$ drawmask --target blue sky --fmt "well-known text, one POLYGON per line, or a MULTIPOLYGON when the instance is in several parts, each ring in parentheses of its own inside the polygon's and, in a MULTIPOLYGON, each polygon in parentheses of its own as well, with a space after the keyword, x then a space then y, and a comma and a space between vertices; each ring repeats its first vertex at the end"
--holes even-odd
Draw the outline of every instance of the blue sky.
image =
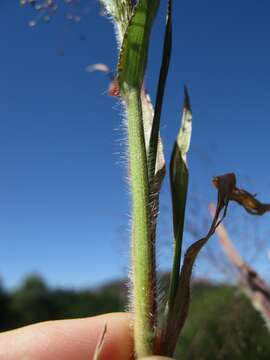
MULTIPOLYGON (((88 64, 103 62, 114 68, 117 61, 117 52, 111 23, 99 15, 98 1, 82 1, 82 8, 73 10, 83 15, 79 24, 65 20, 62 6, 49 24, 40 21, 36 27, 30 28, 26 24, 34 17, 30 9, 20 7, 17 1, 2 0, 0 5, 1 57, 0 79, 0 272, 4 285, 9 288, 17 286, 28 273, 38 272, 53 286, 91 286, 110 279, 125 276, 128 271, 129 247, 129 197, 126 173, 125 131, 122 125, 121 109, 116 100, 105 96, 109 80, 101 73, 88 73, 84 70, 88 64), (63 48, 64 56, 58 55, 63 48)), ((270 3, 266 0, 216 2, 212 0, 200 2, 192 0, 187 2, 175 0, 173 54, 161 129, 168 160, 179 124, 183 83, 189 86, 194 118, 193 136, 189 159, 191 174, 191 193, 197 194, 205 200, 204 207, 216 197, 211 184, 212 176, 230 171, 236 172, 240 186, 259 193, 259 197, 266 200, 270 198, 269 156, 270 110, 270 49, 269 45, 270 27, 269 17, 270 3)), ((154 28, 146 82, 153 99, 160 61, 165 1, 161 1, 161 11, 154 28)), ((162 195, 159 260, 162 268, 168 266, 170 258, 169 240, 171 228, 168 183, 165 183, 162 195)), ((267 218, 252 220, 257 232, 269 233, 267 218)), ((233 222, 244 216, 249 222, 251 218, 232 207, 233 222)), ((263 272, 266 268, 263 255, 258 265, 263 272)), ((201 268, 207 271, 207 262, 201 261, 201 268)))

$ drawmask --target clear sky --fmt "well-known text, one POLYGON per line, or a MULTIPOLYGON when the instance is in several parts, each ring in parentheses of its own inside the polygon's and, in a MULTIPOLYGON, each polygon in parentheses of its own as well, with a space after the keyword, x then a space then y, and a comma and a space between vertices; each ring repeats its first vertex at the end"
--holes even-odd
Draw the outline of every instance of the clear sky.
MULTIPOLYGON (((6 287, 15 287, 28 273, 39 272, 52 286, 90 286, 109 279, 125 276, 128 271, 129 247, 129 197, 126 179, 125 131, 122 126, 121 109, 116 100, 105 96, 109 80, 102 74, 85 72, 86 65, 103 61, 114 69, 117 61, 117 53, 112 24, 99 14, 98 0, 81 1, 82 7, 73 9, 73 13, 83 15, 79 23, 65 20, 63 6, 48 24, 40 21, 33 29, 26 25, 34 16, 31 9, 19 7, 19 1, 0 0, 0 44, 1 48, 0 87, 0 275, 6 287)), ((211 176, 231 171, 237 172, 240 186, 259 193, 258 197, 270 201, 269 157, 270 111, 270 0, 186 1, 175 1, 173 54, 161 129, 168 160, 179 124, 183 84, 189 87, 194 117, 193 136, 189 159, 191 174, 191 192, 198 192, 206 202, 200 205, 207 207, 207 202, 215 199, 215 192, 211 184, 211 176)), ((154 29, 146 83, 153 98, 160 61, 164 20, 164 0, 154 29)), ((166 182, 162 193, 159 261, 165 266, 169 265, 171 225, 169 221, 170 204, 166 182)), ((265 220, 256 218, 254 227, 269 233, 269 216, 265 220)), ((232 208, 232 217, 242 216, 232 208)))

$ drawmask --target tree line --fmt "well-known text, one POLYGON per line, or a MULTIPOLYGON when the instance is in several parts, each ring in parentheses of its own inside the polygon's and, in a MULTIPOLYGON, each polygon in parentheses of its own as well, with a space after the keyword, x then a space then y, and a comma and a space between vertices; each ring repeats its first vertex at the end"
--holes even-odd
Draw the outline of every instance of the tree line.
MULTIPOLYGON (((179 345, 176 357, 186 360, 211 360, 216 359, 227 360, 250 360, 263 360, 269 359, 270 349, 270 337, 263 320, 259 314, 252 306, 244 294, 237 288, 224 284, 213 284, 206 281, 195 281, 193 285, 190 315, 179 341, 179 345)), ((11 292, 6 291, 2 286, 0 290, 0 331, 10 330, 18 327, 42 321, 91 316, 109 312, 122 311, 126 310, 126 281, 119 281, 108 283, 98 288, 89 290, 57 289, 49 287, 41 277, 36 275, 31 275, 22 282, 21 286, 11 292)), ((166 288, 168 276, 163 276, 163 283, 166 288)))

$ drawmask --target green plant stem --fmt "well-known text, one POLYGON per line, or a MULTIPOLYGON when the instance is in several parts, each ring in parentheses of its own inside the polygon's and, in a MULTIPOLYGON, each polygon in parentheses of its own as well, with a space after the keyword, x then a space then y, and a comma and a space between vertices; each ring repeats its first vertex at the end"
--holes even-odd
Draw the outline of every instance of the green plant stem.
POLYGON ((138 358, 146 356, 152 355, 154 350, 154 339, 155 335, 154 331, 155 319, 155 255, 153 245, 151 241, 150 206, 149 188, 147 168, 147 161, 143 125, 140 91, 136 88, 130 88, 126 93, 126 98, 128 118, 128 138, 129 146, 130 176, 133 210, 132 258, 133 274, 134 308, 134 331, 135 351, 138 358))

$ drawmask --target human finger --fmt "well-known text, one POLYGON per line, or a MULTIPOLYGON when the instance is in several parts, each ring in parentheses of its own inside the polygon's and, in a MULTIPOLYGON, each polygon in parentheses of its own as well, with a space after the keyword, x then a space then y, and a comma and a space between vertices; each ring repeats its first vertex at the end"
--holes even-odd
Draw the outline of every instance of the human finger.
POLYGON ((61 360, 91 360, 106 323, 107 331, 99 360, 127 360, 131 359, 132 349, 132 336, 130 328, 130 318, 128 314, 124 313, 113 313, 95 317, 79 319, 66 320, 43 322, 0 334, 0 359, 11 360, 27 359, 28 360, 50 360, 54 359, 61 360))

